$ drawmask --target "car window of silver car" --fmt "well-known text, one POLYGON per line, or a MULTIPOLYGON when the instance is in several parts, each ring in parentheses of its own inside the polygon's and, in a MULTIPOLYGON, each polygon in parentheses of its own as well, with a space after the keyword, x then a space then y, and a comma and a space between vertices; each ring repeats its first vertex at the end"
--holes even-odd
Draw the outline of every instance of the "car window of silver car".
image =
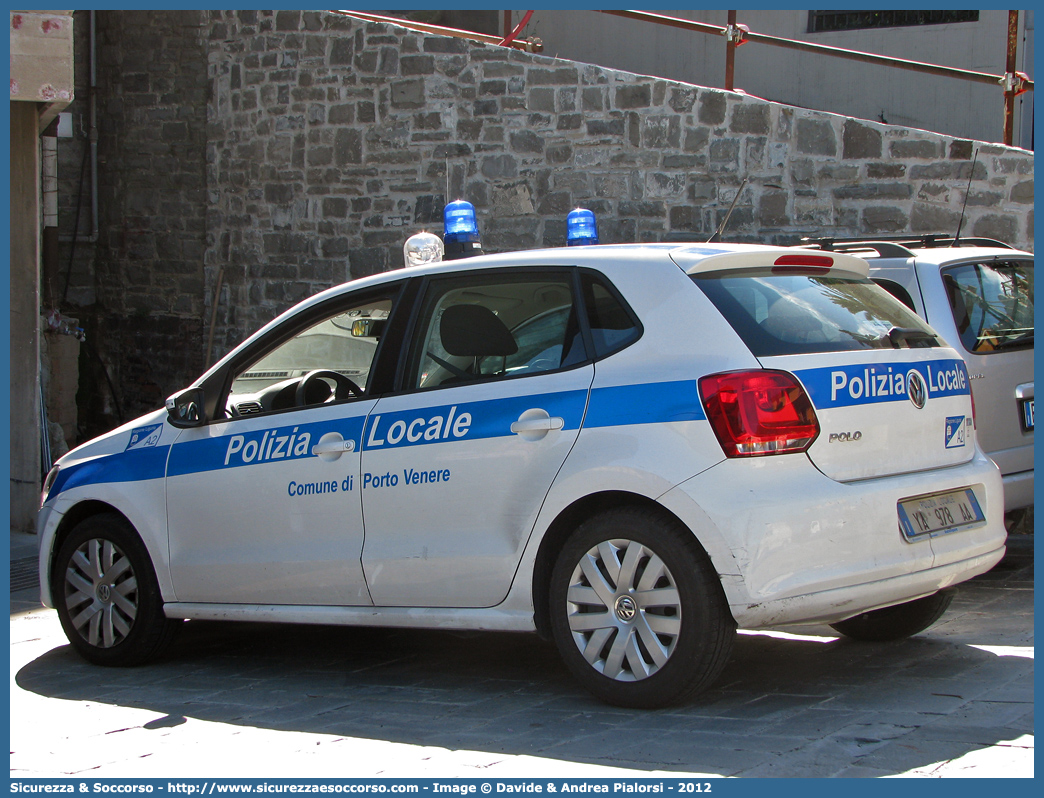
POLYGON ((1034 301, 1033 296, 1033 263, 1029 261, 991 261, 960 264, 943 270, 943 280, 961 342, 967 351, 979 354, 1033 346, 1034 301))

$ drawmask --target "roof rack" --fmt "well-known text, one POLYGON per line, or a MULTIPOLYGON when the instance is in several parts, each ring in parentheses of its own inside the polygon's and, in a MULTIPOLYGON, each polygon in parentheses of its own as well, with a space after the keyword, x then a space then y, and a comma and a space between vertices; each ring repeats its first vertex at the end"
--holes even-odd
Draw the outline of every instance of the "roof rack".
POLYGON ((883 236, 868 238, 802 237, 802 245, 828 251, 848 252, 869 249, 876 251, 879 257, 914 257, 913 247, 926 249, 969 246, 992 247, 1012 249, 1010 245, 995 239, 983 238, 963 238, 955 242, 954 236, 935 234, 919 236, 883 236))

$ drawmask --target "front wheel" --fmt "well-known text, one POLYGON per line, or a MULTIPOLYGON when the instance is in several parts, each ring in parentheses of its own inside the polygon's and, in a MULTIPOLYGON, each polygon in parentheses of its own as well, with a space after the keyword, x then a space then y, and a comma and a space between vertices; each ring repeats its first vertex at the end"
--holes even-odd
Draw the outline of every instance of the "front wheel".
POLYGON ((950 605, 955 591, 947 589, 923 598, 897 605, 867 612, 837 623, 831 624, 832 628, 847 637, 860 641, 877 642, 893 641, 911 636, 926 629, 937 621, 950 605))
POLYGON ((54 563, 52 589, 56 608, 65 634, 78 653, 91 663, 114 666, 130 666, 140 664, 158 655, 172 639, 178 625, 164 616, 161 597, 148 553, 133 527, 120 514, 106 513, 88 518, 78 524, 61 546, 54 563))
POLYGON ((550 588, 551 623, 554 640, 567 667, 592 694, 612 705, 639 708, 656 708, 678 703, 710 685, 722 671, 732 648, 736 629, 719 581, 709 559, 689 531, 668 514, 654 508, 624 507, 605 511, 582 524, 567 541, 553 569, 550 588))

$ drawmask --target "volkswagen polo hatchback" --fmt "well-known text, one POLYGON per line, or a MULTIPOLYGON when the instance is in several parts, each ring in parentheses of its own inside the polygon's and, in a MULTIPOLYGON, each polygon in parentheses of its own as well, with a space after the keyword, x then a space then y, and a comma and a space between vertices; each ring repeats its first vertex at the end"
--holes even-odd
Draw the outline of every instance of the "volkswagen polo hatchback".
POLYGON ((823 239, 819 245, 867 258, 871 278, 918 313, 958 351, 966 362, 977 412, 977 434, 980 446, 997 464, 1003 475, 1006 512, 1014 523, 1034 501, 1034 254, 1017 250, 992 239, 964 238, 955 243, 953 237, 923 236, 919 238, 898 237, 881 240, 853 239, 823 239))
POLYGON ((339 286, 300 303, 249 338, 163 408, 77 448, 61 459, 46 480, 40 517, 43 602, 56 608, 71 644, 91 662, 127 666, 153 658, 169 643, 182 618, 538 632, 554 640, 567 666, 592 693, 620 706, 656 707, 682 700, 714 682, 730 653, 736 630, 825 621, 850 637, 883 641, 917 633, 943 614, 956 584, 991 568, 1005 552, 1000 472, 976 445, 968 372, 962 359, 913 313, 867 279, 867 262, 853 256, 760 246, 652 244, 576 247, 475 257, 381 274, 339 286))

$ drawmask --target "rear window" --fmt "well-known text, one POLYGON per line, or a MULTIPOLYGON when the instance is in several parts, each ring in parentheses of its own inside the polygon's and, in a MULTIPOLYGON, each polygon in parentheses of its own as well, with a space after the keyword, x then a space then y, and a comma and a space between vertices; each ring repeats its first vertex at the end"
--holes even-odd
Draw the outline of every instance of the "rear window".
POLYGON ((765 270, 740 272, 724 272, 696 275, 692 277, 756 357, 805 353, 940 346, 938 339, 919 317, 883 289, 868 280, 806 273, 780 274, 765 270))
POLYGON ((957 265, 942 270, 943 282, 962 344, 969 352, 980 354, 1032 347, 1034 310, 1033 262, 1029 261, 992 261, 957 265))

